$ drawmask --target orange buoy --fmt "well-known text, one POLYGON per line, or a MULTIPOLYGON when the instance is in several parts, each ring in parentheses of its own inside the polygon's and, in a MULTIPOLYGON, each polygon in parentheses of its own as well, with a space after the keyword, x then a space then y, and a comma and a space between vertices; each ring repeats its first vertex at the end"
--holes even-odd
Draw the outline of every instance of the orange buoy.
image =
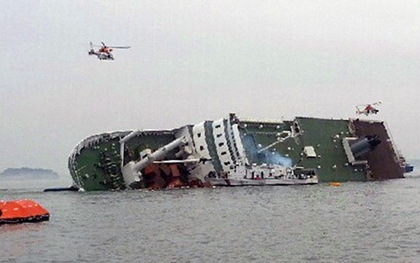
POLYGON ((342 184, 339 182, 329 182, 328 185, 331 186, 339 186, 342 184))
POLYGON ((12 223, 35 222, 45 221, 49 220, 50 215, 48 211, 37 203, 31 200, 24 199, 22 200, 0 201, 0 224, 12 223))

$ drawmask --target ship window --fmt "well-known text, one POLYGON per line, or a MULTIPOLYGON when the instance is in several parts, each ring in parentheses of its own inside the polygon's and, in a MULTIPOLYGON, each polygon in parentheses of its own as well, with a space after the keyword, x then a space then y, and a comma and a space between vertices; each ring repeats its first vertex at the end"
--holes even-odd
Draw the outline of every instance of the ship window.
POLYGON ((229 165, 230 163, 230 161, 228 161, 223 163, 226 165, 229 165))
POLYGON ((201 137, 201 133, 197 133, 197 136, 200 137, 201 137))
POLYGON ((220 153, 222 154, 220 155, 226 155, 228 153, 225 151, 220 153))
POLYGON ((218 138, 219 138, 223 135, 220 133, 215 136, 218 138))
POLYGON ((200 150, 203 151, 204 149, 204 147, 202 146, 200 146, 200 150))
POLYGON ((224 145, 224 142, 221 142, 218 144, 220 147, 224 145))
POLYGON ((216 128, 220 128, 222 126, 219 124, 214 127, 216 128))

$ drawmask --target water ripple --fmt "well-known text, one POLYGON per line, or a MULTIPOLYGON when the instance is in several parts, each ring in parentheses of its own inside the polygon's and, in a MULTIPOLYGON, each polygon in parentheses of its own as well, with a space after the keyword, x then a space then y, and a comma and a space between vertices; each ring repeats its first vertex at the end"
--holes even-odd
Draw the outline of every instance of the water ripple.
POLYGON ((98 192, 90 193, 46 193, 30 191, 6 191, 1 199, 32 198, 50 211, 52 220, 38 224, 6 225, 0 227, 0 238, 2 245, 0 252, 0 262, 192 262, 415 262, 420 256, 418 245, 420 241, 420 216, 417 204, 420 197, 420 180, 416 178, 367 183, 344 183, 339 187, 330 187, 324 184, 307 187, 251 187, 155 191, 98 192))

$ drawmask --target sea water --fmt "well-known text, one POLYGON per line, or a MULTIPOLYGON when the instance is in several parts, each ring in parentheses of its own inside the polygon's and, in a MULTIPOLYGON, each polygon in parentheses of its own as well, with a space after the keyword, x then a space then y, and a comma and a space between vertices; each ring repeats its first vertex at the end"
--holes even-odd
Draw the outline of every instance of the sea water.
POLYGON ((143 191, 97 192, 45 192, 35 187, 20 188, 15 185, 12 189, 0 191, 0 199, 7 200, 28 198, 36 201, 51 213, 51 221, 0 226, 0 262, 420 262, 420 177, 415 177, 378 182, 347 182, 337 186, 329 186, 325 183, 309 186, 276 186, 143 191))

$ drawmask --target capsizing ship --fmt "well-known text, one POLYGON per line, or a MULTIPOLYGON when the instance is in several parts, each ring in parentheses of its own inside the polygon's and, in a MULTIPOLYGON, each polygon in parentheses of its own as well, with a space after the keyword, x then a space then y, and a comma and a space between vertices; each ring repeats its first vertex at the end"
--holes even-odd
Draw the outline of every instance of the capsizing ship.
POLYGON ((302 117, 297 117, 293 120, 264 121, 240 119, 232 112, 228 117, 213 121, 207 121, 194 125, 187 125, 169 130, 135 130, 108 132, 89 136, 78 143, 70 154, 68 161, 68 167, 74 182, 74 186, 83 191, 138 189, 158 189, 211 186, 276 185, 315 184, 321 182, 367 181, 403 178, 407 165, 404 158, 397 149, 383 121, 356 119, 329 119, 302 117))

